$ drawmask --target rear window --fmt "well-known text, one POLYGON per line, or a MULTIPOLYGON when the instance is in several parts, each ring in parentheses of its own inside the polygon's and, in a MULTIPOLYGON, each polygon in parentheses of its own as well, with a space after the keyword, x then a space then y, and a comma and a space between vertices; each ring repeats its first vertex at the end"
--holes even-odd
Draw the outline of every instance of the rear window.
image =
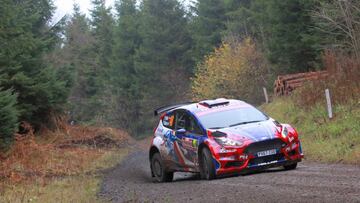
POLYGON ((228 127, 236 125, 240 125, 243 123, 259 122, 263 121, 268 120, 268 117, 260 111, 255 108, 250 106, 251 107, 245 107, 234 109, 222 111, 215 112, 203 115, 199 117, 200 122, 202 123, 205 128, 210 129, 216 129, 228 127))
POLYGON ((164 127, 166 127, 172 129, 174 128, 174 121, 175 117, 174 114, 170 114, 172 115, 165 115, 162 121, 164 127))

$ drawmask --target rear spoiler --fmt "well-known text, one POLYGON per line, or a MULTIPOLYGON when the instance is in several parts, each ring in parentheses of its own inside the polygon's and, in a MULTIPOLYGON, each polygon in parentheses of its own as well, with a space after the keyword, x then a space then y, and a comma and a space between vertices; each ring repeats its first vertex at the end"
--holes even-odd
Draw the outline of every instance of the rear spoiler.
POLYGON ((164 106, 159 108, 154 111, 154 116, 157 116, 162 113, 182 106, 187 105, 188 105, 196 102, 186 102, 182 103, 176 104, 164 106))

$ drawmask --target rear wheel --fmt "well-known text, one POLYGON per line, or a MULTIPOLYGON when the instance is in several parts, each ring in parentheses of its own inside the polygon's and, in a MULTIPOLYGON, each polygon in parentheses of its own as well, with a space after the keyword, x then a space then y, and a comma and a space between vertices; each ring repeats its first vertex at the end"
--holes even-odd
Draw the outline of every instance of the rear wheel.
POLYGON ((216 176, 215 171, 215 167, 213 162, 211 153, 209 149, 205 148, 203 148, 201 155, 200 170, 200 174, 202 179, 211 180, 215 178, 216 176))
POLYGON ((297 163, 293 163, 295 164, 285 165, 283 166, 285 170, 292 170, 296 169, 297 165, 297 163))
POLYGON ((159 153, 156 153, 152 156, 151 161, 151 167, 152 175, 153 175, 156 182, 171 182, 173 179, 173 172, 167 172, 165 168, 163 162, 159 153))

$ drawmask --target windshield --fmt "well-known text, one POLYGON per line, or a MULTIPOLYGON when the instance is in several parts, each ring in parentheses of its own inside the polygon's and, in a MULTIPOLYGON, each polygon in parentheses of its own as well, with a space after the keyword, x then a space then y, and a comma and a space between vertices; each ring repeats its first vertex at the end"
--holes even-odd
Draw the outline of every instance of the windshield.
POLYGON ((238 125, 263 121, 268 120, 268 117, 264 114, 255 108, 253 107, 248 107, 244 108, 240 108, 223 111, 206 114, 199 117, 200 122, 202 123, 205 128, 210 129, 216 129, 235 126, 238 125))

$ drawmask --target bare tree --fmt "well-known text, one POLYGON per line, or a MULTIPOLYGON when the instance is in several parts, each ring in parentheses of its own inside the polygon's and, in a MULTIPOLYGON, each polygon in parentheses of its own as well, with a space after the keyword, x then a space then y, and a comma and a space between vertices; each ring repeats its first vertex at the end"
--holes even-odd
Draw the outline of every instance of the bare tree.
POLYGON ((350 51, 358 58, 360 57, 360 0, 330 0, 325 3, 321 3, 318 9, 313 12, 313 16, 317 24, 317 28, 321 31, 327 34, 333 35, 337 39, 341 39, 337 45, 347 49, 350 51))

